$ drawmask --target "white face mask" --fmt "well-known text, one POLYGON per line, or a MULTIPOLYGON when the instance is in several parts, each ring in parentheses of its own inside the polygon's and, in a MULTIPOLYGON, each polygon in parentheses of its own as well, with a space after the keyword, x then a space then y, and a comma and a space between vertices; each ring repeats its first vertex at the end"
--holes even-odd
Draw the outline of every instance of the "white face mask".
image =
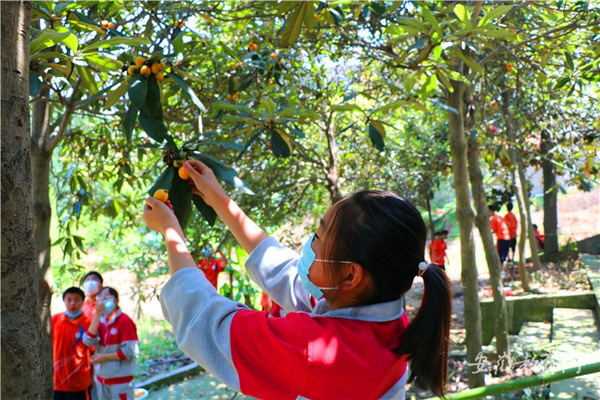
POLYGON ((83 289, 86 295, 93 295, 97 293, 99 288, 99 282, 95 280, 88 280, 90 281, 85 281, 83 284, 83 289))

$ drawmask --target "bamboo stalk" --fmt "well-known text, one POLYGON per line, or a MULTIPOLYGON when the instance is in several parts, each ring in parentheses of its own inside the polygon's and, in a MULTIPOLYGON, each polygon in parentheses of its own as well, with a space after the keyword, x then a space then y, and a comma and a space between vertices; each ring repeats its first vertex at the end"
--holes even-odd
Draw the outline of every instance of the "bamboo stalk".
MULTIPOLYGON (((525 378, 484 387, 478 387, 454 394, 449 394, 445 399, 454 400, 463 400, 477 398, 485 396, 506 393, 530 387, 541 385, 552 382, 568 379, 574 377, 600 372, 600 362, 569 368, 561 370, 543 373, 525 378)), ((436 400, 441 399, 440 397, 434 397, 426 400, 436 400)))

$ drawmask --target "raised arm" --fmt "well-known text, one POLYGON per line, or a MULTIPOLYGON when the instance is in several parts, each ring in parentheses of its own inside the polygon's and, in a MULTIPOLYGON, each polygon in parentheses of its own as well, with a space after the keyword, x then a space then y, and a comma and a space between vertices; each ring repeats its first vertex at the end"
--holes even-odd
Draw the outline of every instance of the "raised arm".
POLYGON ((268 235, 251 219, 242 211, 239 207, 225 192, 217 180, 212 170, 202 162, 195 160, 189 160, 183 164, 183 167, 189 174, 194 181, 195 187, 192 191, 196 194, 201 196, 206 203, 215 209, 217 214, 230 230, 243 249, 249 254, 254 250, 259 243, 266 239, 268 235))

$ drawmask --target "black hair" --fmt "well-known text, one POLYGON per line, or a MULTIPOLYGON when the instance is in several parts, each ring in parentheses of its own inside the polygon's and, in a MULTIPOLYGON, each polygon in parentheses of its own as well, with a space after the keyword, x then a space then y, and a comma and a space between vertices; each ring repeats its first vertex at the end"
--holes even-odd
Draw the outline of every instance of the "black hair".
POLYGON ((508 202, 506 205, 506 207, 508 211, 512 211, 513 207, 513 203, 512 202, 508 202))
POLYGON ((443 235, 447 234, 450 232, 447 230, 442 230, 440 233, 443 235))
POLYGON ((90 271, 84 276, 83 281, 85 281, 87 277, 91 276, 95 276, 99 279, 101 284, 103 284, 103 279, 100 273, 95 271, 90 271))
POLYGON ((98 291, 97 296, 99 296, 101 292, 108 290, 110 295, 114 296, 117 301, 119 298, 118 292, 113 288, 112 287, 104 286, 98 291))
POLYGON ((83 299, 81 300, 85 300, 85 293, 80 288, 76 287, 70 287, 64 291, 62 295, 63 302, 67 294, 72 293, 77 294, 83 299))
POLYGON ((495 212, 498 211, 497 206, 492 204, 490 204, 489 206, 488 204, 488 209, 491 211, 495 212))
MULTIPOLYGON (((332 221, 327 221, 327 231, 332 233, 325 236, 322 245, 331 260, 350 260, 360 264, 368 274, 373 283, 373 289, 366 299, 359 299, 363 305, 379 303, 400 299, 410 288, 419 271, 418 264, 424 260, 427 228, 420 212, 407 200, 394 193, 386 191, 360 191, 334 205, 332 221)), ((438 396, 443 396, 446 380, 452 299, 451 284, 443 269, 430 267, 423 274, 425 293, 419 311, 405 332, 401 333, 402 343, 395 351, 399 354, 407 354, 411 364, 411 374, 410 381, 415 380, 416 386, 429 389, 438 396)), ((332 273, 336 279, 336 270, 340 271, 339 262, 334 262, 332 273)))

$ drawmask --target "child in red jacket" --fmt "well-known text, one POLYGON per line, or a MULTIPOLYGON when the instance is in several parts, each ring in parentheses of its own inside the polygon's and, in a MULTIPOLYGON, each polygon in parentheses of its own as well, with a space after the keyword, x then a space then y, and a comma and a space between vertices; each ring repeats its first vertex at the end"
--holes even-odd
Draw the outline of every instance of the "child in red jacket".
POLYGON ((286 310, 286 317, 274 318, 219 295, 198 269, 187 247, 182 228, 173 212, 163 203, 152 197, 146 199, 144 219, 148 227, 162 234, 166 243, 171 277, 162 290, 160 299, 165 317, 172 325, 178 344, 185 353, 233 389, 257 398, 300 398, 320 399, 343 398, 405 398, 405 382, 414 380, 416 386, 430 389, 436 396, 442 396, 445 389, 452 299, 450 282, 444 271, 430 266, 424 259, 427 229, 419 211, 407 200, 393 193, 384 191, 361 191, 337 202, 320 220, 320 224, 307 240, 299 254, 270 237, 248 217, 224 191, 209 168, 198 160, 188 160, 183 167, 195 182, 193 193, 201 195, 204 201, 214 209, 249 255, 245 266, 251 278, 278 304, 286 310), (403 297, 417 276, 423 279, 427 295, 414 319, 410 322, 403 308, 403 297), (313 297, 319 300, 314 308, 310 303, 313 297))
POLYGON ((82 340, 86 329, 88 329, 90 322, 81 310, 85 296, 83 291, 76 287, 70 287, 61 295, 67 311, 51 316, 54 375, 54 400, 90 400, 91 381, 90 356, 89 350, 82 340))

